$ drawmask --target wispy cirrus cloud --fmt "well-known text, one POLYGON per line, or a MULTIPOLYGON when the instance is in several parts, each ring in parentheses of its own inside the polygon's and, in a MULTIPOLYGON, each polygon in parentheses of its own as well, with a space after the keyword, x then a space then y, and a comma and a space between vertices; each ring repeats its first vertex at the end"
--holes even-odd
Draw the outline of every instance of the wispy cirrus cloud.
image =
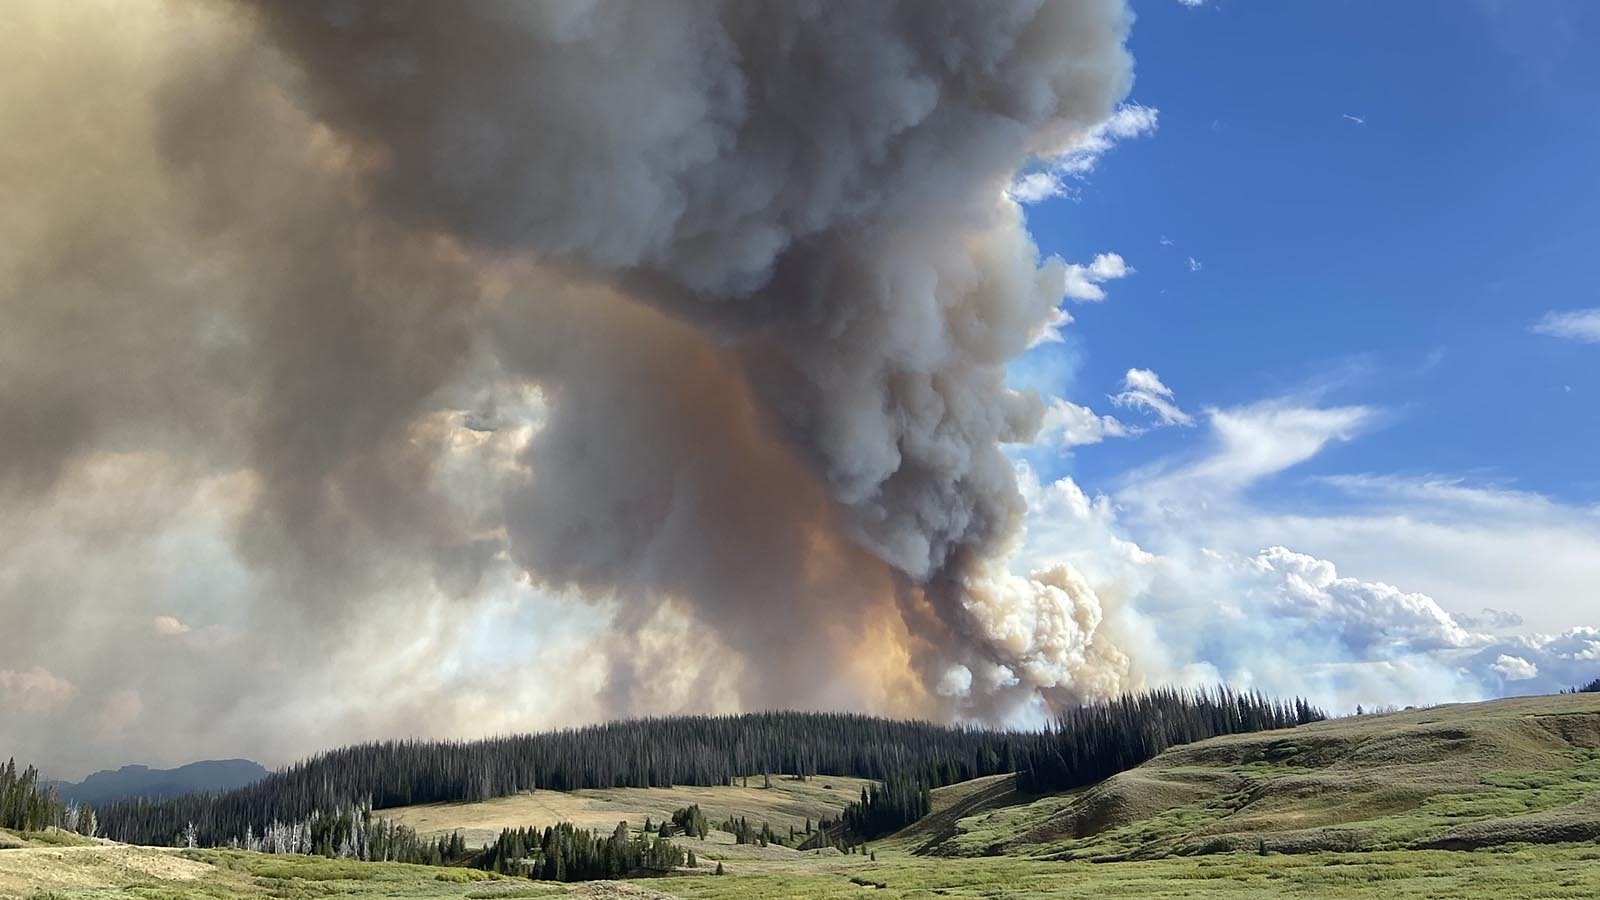
POLYGON ((1562 311, 1550 311, 1530 326, 1530 330, 1536 334, 1585 343, 1600 343, 1600 307, 1562 311))
POLYGON ((1143 410, 1155 416, 1161 425, 1191 426, 1195 423, 1193 417, 1178 406, 1172 389, 1165 385, 1156 372, 1146 369, 1133 368, 1128 370, 1124 377, 1122 391, 1110 397, 1113 403, 1124 408, 1143 410))

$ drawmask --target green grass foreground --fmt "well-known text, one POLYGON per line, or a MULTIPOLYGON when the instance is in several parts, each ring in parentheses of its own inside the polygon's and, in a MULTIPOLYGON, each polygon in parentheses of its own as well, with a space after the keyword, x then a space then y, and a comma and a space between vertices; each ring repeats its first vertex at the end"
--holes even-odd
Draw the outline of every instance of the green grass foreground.
MULTIPOLYGON (((0 895, 28 900, 192 900, 234 898, 301 900, 329 897, 458 898, 566 897, 733 900, 826 900, 869 896, 891 900, 944 897, 1033 899, 1095 897, 1166 898, 1272 898, 1287 897, 1464 900, 1600 897, 1600 845, 1515 846, 1468 853, 1445 851, 1395 851, 1293 855, 1243 853, 1119 863, 1047 862, 1011 858, 945 859, 881 853, 877 862, 855 857, 803 862, 743 861, 729 864, 723 877, 706 874, 621 883, 553 884, 498 877, 468 870, 205 851, 172 854, 177 862, 201 865, 170 878, 142 876, 112 866, 98 876, 112 883, 68 885, 0 895)), ((56 871, 37 873, 39 878, 70 877, 74 866, 87 861, 62 854, 49 863, 56 871)))

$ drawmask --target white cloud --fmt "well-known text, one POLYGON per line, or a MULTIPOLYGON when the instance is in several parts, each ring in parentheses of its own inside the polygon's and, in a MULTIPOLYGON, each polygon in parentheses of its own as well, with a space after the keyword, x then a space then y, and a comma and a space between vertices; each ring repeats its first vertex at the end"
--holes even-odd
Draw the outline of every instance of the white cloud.
POLYGON ((1600 308, 1590 308, 1566 311, 1552 311, 1547 313, 1530 327, 1531 331, 1537 334, 1587 343, 1600 343, 1600 308))
MULTIPOLYGON (((1133 275, 1137 270, 1127 265, 1123 257, 1116 253, 1099 253, 1087 265, 1054 260, 1053 264, 1061 276, 1060 294, 1063 299, 1081 302, 1099 302, 1106 298, 1103 283, 1133 275)), ((1073 317, 1064 309, 1058 307, 1050 320, 1033 339, 1031 346, 1063 340, 1061 330, 1073 322, 1073 317)))
POLYGON ((154 618, 152 624, 152 630, 158 637, 174 637, 189 633, 192 628, 171 615, 162 615, 154 618))
POLYGON ((1012 198, 1022 203, 1032 203, 1072 194, 1068 181, 1082 178, 1094 170, 1102 156, 1113 148, 1117 142, 1147 135, 1157 131, 1158 109, 1137 104, 1123 104, 1105 121, 1085 132, 1070 134, 1056 146, 1042 148, 1034 154, 1040 161, 1040 167, 1026 172, 1014 180, 1007 192, 1012 198))
POLYGON ((1524 619, 1520 614, 1491 607, 1484 607, 1479 614, 1457 613, 1454 618, 1466 627, 1499 631, 1520 627, 1524 624, 1524 619))
POLYGON ((1203 6, 1207 0, 1177 0, 1181 5, 1192 8, 1197 8, 1203 6))
POLYGON ((1444 600, 1449 608, 1471 612, 1490 607, 1522 618, 1529 629, 1556 633, 1573 625, 1575 616, 1587 613, 1586 625, 1595 625, 1595 585, 1600 583, 1600 511, 1586 507, 1562 504, 1540 495, 1499 486, 1475 487, 1447 478, 1352 475, 1318 480, 1343 492, 1337 511, 1317 515, 1306 511, 1272 514, 1257 511, 1217 525, 1250 541, 1267 539, 1296 544, 1388 580, 1409 585, 1444 600))
POLYGON ((1520 657, 1500 653, 1489 669, 1500 675, 1507 681, 1525 681, 1537 677, 1539 667, 1520 657))
POLYGON ((1100 302, 1107 296, 1101 285, 1107 281, 1123 278, 1137 271, 1127 265, 1123 257, 1116 253, 1102 253, 1095 256, 1089 265, 1067 264, 1064 269, 1063 297, 1081 302, 1100 302))
POLYGON ((1028 537, 1018 562, 1031 570, 1065 562, 1081 572, 1110 611, 1107 627, 1133 659, 1135 674, 1147 683, 1226 681, 1280 693, 1301 693, 1330 708, 1469 700, 1515 692, 1552 691, 1600 677, 1600 630, 1593 586, 1600 583, 1600 511, 1498 486, 1476 487, 1454 478, 1348 475, 1307 481, 1341 493, 1335 503, 1286 502, 1283 492, 1264 502, 1248 488, 1310 459, 1333 443, 1356 438, 1379 414, 1362 406, 1322 407, 1281 399, 1207 413, 1210 449, 1198 458, 1175 458, 1127 474, 1116 492, 1093 496, 1068 477, 1044 484, 1024 465, 1018 479, 1028 506, 1028 537))
POLYGON ((1110 397, 1116 405, 1132 409, 1142 409, 1154 414, 1162 425, 1193 426, 1194 418, 1178 407, 1172 390, 1164 384, 1156 373, 1150 370, 1133 368, 1125 374, 1122 392, 1110 397))
POLYGON ((1165 235, 1161 235, 1159 241, 1160 245, 1165 246, 1173 246, 1175 242, 1165 235))
POLYGON ((1096 444, 1108 438, 1127 437, 1138 433, 1111 416, 1097 414, 1087 407, 1058 398, 1051 401, 1044 414, 1038 440, 1053 446, 1064 448, 1096 444))
POLYGON ((1189 469, 1185 475, 1231 487, 1241 487, 1309 460, 1330 443, 1352 439, 1371 419, 1374 413, 1368 407, 1352 406, 1324 408, 1301 406, 1280 402, 1267 402, 1245 407, 1210 411, 1210 424, 1216 443, 1213 453, 1189 469))
POLYGON ((1362 126, 1366 125, 1366 121, 1364 117, 1357 116, 1349 114, 1342 114, 1342 118, 1355 124, 1362 126))
POLYGON ((0 714, 22 717, 39 717, 51 715, 67 706, 78 695, 78 689, 73 683, 40 667, 36 666, 26 671, 0 670, 0 714))
POLYGON ((1262 606, 1271 616, 1306 627, 1329 630, 1356 659, 1371 659, 1395 653, 1464 648, 1486 643, 1488 638, 1467 631, 1430 597, 1417 593, 1408 593, 1388 584, 1339 576, 1333 563, 1279 546, 1262 550, 1247 565, 1267 594, 1262 606))
POLYGON ((1193 256, 1187 256, 1187 267, 1190 272, 1197 272, 1203 270, 1203 263, 1198 260, 1193 256))

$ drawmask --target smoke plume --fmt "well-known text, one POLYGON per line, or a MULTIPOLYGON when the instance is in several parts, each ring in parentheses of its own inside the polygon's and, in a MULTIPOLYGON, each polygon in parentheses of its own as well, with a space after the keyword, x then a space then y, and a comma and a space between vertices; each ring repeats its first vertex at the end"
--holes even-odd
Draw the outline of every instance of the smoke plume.
MULTIPOLYGON (((3 606, 21 625, 0 640, 6 658, 58 653, 43 633, 78 622, 77 641, 112 644, 103 609, 152 610, 177 588, 234 610, 235 660, 282 672, 389 634, 443 598, 464 615, 508 583, 612 610, 602 713, 657 711, 721 691, 742 707, 801 704, 996 718, 1024 705, 1116 690, 1131 674, 1093 589, 1071 568, 1014 575, 1025 507, 1002 445, 1031 439, 1043 413, 1037 397, 1008 388, 1005 367, 1056 320, 1068 267, 1040 256, 1008 191, 1019 169, 1069 153, 1110 116, 1131 82, 1122 0, 925 3, 323 3, 12 3, 0 39, 15 75, 0 86, 0 189, 0 489, 6 496, 3 606), (186 559, 182 579, 143 560, 186 559)), ((200 708, 221 716, 254 690, 241 673, 200 708)), ((110 684, 115 652, 82 673, 73 682, 110 684)), ((446 608, 438 633, 467 627, 446 608)))

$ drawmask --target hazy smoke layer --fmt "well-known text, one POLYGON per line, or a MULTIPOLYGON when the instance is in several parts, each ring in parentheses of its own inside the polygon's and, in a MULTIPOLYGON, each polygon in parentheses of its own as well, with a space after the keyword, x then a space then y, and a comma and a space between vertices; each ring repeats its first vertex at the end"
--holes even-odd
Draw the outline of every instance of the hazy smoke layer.
POLYGON ((183 584, 247 610, 236 627, 264 638, 289 634, 308 659, 402 614, 421 583, 432 596, 475 598, 515 568, 546 589, 617 602, 607 712, 629 712, 732 670, 739 705, 838 705, 987 714, 1046 692, 1112 691, 1129 663, 1106 639, 1099 599, 1069 568, 1019 578, 1005 564, 1019 542, 1024 506, 1000 445, 1032 437, 1039 401, 1006 388, 1004 367, 1048 324, 1064 290, 1064 265, 1041 260, 1005 187, 1028 160, 1068 151, 1127 92, 1126 11, 1121 0, 965 3, 215 3, 10 4, 0 37, 14 74, 0 86, 0 191, 0 483, 9 510, 0 526, 50 550, 1 558, 7 612, 40 595, 55 606, 49 626, 22 612, 0 648, 11 659, 63 622, 103 620, 105 606, 150 607, 174 582, 169 571, 142 588, 121 560, 155 552, 127 530, 163 535, 161 551, 189 557, 197 544, 231 561, 194 570, 183 584), (95 474, 126 492, 131 480, 168 486, 162 496, 118 501, 95 474), (666 615, 685 628, 676 646, 650 639, 666 615))

